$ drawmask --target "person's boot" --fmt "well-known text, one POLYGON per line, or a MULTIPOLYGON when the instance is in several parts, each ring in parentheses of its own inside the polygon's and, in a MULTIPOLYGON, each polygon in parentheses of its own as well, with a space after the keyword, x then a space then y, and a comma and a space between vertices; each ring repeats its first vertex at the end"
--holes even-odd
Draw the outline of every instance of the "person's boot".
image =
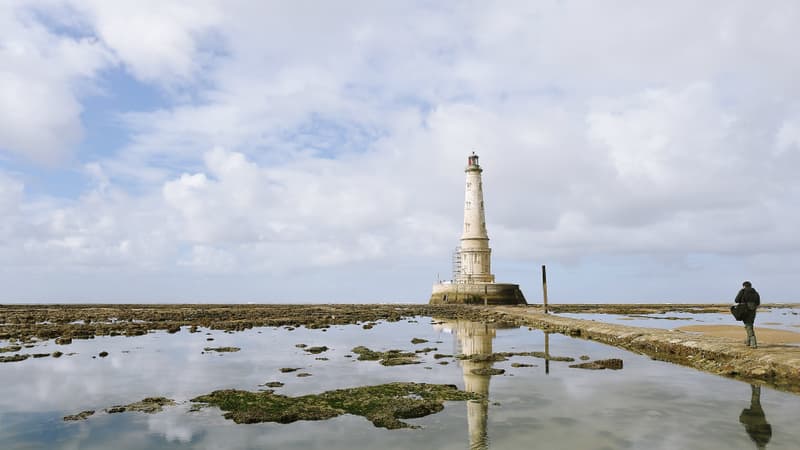
POLYGON ((753 347, 755 341, 755 337, 753 327, 753 325, 746 324, 745 327, 747 335, 747 338, 745 344, 751 347, 753 347))

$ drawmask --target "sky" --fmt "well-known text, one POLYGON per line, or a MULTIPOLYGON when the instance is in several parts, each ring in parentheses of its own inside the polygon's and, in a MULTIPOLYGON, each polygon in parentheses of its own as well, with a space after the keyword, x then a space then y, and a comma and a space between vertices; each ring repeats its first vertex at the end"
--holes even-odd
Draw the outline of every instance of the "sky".
POLYGON ((553 303, 729 302, 747 278, 768 302, 799 302, 797 275, 800 271, 800 56, 800 3, 793 1, 587 1, 429 2, 319 1, 5 0, 0 3, 0 302, 232 302, 297 303, 427 302, 434 281, 450 278, 452 255, 462 228, 466 156, 474 151, 480 156, 493 270, 498 282, 519 283, 530 304, 541 302, 541 265, 547 265, 549 301, 553 303))

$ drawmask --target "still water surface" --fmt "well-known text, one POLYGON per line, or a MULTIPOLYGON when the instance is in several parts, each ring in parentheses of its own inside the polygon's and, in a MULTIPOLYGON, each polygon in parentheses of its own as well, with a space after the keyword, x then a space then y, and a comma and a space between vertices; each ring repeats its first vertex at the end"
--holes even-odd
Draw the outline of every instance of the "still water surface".
POLYGON ((602 344, 524 328, 496 329, 490 324, 438 320, 420 317, 413 320, 380 324, 367 331, 356 325, 335 326, 326 330, 259 328, 233 334, 211 329, 195 334, 155 332, 139 337, 99 337, 60 347, 51 341, 24 350, 29 353, 64 352, 62 358, 41 358, 0 365, 0 448, 127 449, 274 449, 426 448, 437 449, 711 449, 800 449, 800 396, 748 384, 665 363, 602 344), (268 380, 286 383, 275 392, 292 396, 343 388, 403 381, 449 384, 488 395, 489 402, 447 402, 443 412, 407 421, 423 428, 394 430, 376 428, 363 417, 344 415, 330 420, 238 425, 224 418, 216 407, 191 412, 189 399, 219 389, 235 388, 255 391, 268 380), (436 354, 545 351, 552 355, 597 359, 622 358, 624 369, 594 371, 568 367, 572 363, 517 356, 495 364, 432 358, 436 354), (384 368, 375 361, 357 361, 349 350, 362 344, 374 350, 438 348, 422 357, 422 364, 384 368), (156 414, 131 413, 107 414, 102 409, 152 396, 167 396, 180 404, 156 414), (63 422, 62 416, 92 409, 98 413, 83 422, 63 422), (490 366, 505 370, 505 374, 490 377, 471 374, 471 369, 490 366), (313 356, 295 345, 328 346, 328 352, 313 356), (205 347, 236 346, 242 350, 235 353, 202 352, 205 347), (301 367, 310 377, 280 372, 281 367, 301 367), (534 367, 512 367, 512 363, 533 363, 534 367), (427 339, 428 343, 411 344, 413 337, 427 339), (108 351, 109 357, 96 357, 100 351, 108 351))

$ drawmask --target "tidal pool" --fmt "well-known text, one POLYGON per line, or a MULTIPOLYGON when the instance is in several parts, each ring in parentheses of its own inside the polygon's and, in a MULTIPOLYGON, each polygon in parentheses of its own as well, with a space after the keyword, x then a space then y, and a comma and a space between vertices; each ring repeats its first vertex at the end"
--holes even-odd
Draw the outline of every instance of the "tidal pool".
POLYGON ((61 346, 46 340, 18 352, 32 354, 64 352, 60 358, 44 357, 0 364, 0 448, 129 449, 165 448, 224 449, 277 448, 285 449, 418 448, 445 449, 509 449, 532 448, 561 449, 797 449, 800 445, 800 396, 719 377, 594 342, 523 328, 499 328, 493 324, 420 317, 398 322, 382 322, 369 330, 353 324, 320 329, 257 328, 235 333, 200 328, 199 333, 189 333, 186 326, 179 333, 153 332, 139 337, 105 336, 61 346), (421 428, 392 430, 376 427, 362 416, 344 414, 325 420, 272 423, 236 424, 215 407, 196 408, 191 399, 225 388, 257 392, 273 381, 275 393, 292 397, 395 382, 447 384, 484 396, 487 401, 446 401, 443 411, 404 421, 421 428), (419 364, 385 366, 376 361, 360 361, 352 349, 360 345, 381 353, 394 349, 412 353, 420 349, 419 364), (166 397, 178 403, 154 414, 136 412, 108 413, 105 408, 137 402, 148 397, 166 397), (441 356, 502 353, 538 352, 559 360, 530 356, 511 356, 503 361, 461 359, 441 356), (590 370, 568 367, 577 363, 613 358, 624 361, 622 370, 590 370), (63 421, 63 417, 87 410, 97 411, 85 420, 63 421), (208 348, 236 347, 240 351, 204 351, 208 348), (308 348, 324 346, 329 349, 312 354, 308 348), (483 375, 500 368, 502 375, 483 375), (282 368, 299 369, 285 373, 282 368))

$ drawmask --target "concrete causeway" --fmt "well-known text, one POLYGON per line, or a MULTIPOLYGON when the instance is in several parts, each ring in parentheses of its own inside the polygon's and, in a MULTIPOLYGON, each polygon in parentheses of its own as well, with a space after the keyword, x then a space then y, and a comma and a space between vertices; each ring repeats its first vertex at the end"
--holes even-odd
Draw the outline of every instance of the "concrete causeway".
POLYGON ((762 345, 757 349, 752 349, 743 344, 743 339, 724 338, 664 329, 637 327, 564 317, 543 313, 541 307, 496 306, 485 309, 491 314, 496 315, 498 319, 511 320, 546 331, 592 340, 622 348, 660 360, 676 363, 716 374, 769 385, 781 390, 800 394, 800 346, 773 344, 762 345))

